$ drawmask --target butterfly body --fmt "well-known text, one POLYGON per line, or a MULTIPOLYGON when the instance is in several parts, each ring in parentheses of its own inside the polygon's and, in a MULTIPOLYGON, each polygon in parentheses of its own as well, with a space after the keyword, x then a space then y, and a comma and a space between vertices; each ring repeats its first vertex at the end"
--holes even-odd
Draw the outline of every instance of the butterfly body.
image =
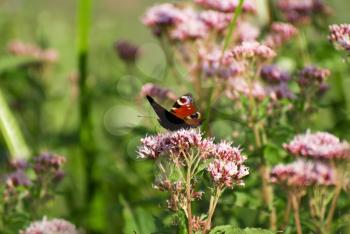
POLYGON ((200 113, 196 111, 196 107, 194 105, 192 96, 189 94, 187 94, 182 96, 177 100, 173 106, 170 111, 167 110, 159 104, 150 96, 145 96, 158 116, 158 120, 161 126, 168 130, 173 131, 181 129, 186 129, 198 127, 202 122, 200 113))

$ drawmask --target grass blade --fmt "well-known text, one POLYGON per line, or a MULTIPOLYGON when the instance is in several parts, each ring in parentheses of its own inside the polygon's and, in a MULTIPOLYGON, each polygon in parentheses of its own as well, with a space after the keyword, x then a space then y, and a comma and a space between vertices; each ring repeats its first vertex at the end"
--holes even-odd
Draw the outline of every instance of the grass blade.
POLYGON ((4 96, 1 89, 0 91, 0 129, 8 148, 9 152, 10 152, 10 156, 16 159, 24 159, 29 158, 31 152, 25 141, 25 140, 15 117, 8 106, 4 96))
POLYGON ((242 11, 244 0, 239 0, 239 3, 232 17, 232 19, 229 26, 228 32, 226 36, 224 41, 224 45, 222 53, 224 53, 231 41, 233 33, 236 27, 238 18, 240 15, 242 11))

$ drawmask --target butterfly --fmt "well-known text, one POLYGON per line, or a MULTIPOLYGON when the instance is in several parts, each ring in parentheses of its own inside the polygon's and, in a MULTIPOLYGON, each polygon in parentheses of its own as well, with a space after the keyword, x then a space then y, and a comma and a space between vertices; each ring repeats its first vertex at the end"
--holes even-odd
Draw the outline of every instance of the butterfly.
POLYGON ((147 95, 146 97, 149 102, 156 113, 157 114, 160 125, 166 129, 171 131, 175 131, 181 129, 185 129, 194 128, 200 126, 202 122, 201 114, 197 111, 191 94, 185 94, 177 99, 170 111, 167 110, 155 101, 152 97, 147 95))

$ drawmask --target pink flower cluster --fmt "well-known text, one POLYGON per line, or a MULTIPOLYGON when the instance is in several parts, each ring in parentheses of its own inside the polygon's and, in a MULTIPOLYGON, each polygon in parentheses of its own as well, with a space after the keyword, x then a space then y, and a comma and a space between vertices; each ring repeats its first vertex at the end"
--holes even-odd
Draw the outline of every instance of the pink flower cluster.
MULTIPOLYGON (((138 150, 138 156, 141 158, 156 159, 163 154, 169 156, 173 160, 177 162, 181 161, 184 155, 182 154, 188 154, 193 153, 193 150, 199 154, 201 160, 212 160, 207 169, 213 180, 216 185, 231 187, 238 184, 240 185, 244 184, 242 178, 249 174, 249 171, 247 167, 242 164, 246 161, 246 157, 242 155, 241 150, 224 141, 217 144, 214 144, 212 139, 203 138, 201 133, 196 130, 192 129, 190 130, 180 130, 173 132, 169 132, 152 136, 148 136, 142 139, 141 140, 141 145, 138 150)), ((163 183, 160 187, 164 187, 163 183)))
POLYGON ((276 22, 272 24, 270 32, 266 38, 264 44, 272 48, 276 48, 280 47, 287 42, 293 38, 298 33, 298 29, 292 25, 287 23, 276 22))
POLYGON ((335 136, 329 133, 325 132, 320 132, 312 133, 308 132, 305 134, 301 134, 296 136, 288 143, 283 145, 286 150, 290 153, 296 156, 300 156, 305 157, 316 159, 350 159, 350 147, 349 143, 345 141, 341 141, 335 136))
POLYGON ((233 48, 231 52, 232 52, 233 57, 238 60, 248 59, 257 58, 261 60, 267 60, 272 58, 276 56, 276 53, 269 47, 258 42, 254 41, 247 41, 243 42, 239 45, 233 48))
POLYGON ((303 87, 313 85, 318 86, 325 83, 326 79, 330 76, 331 73, 329 69, 322 68, 314 66, 307 66, 300 72, 298 81, 299 85, 303 87))
POLYGON ((209 29, 215 30, 220 32, 225 29, 226 29, 230 22, 233 14, 223 13, 211 10, 208 10, 206 11, 201 12, 199 16, 202 21, 206 24, 209 29))
POLYGON ((20 234, 77 234, 82 233, 78 231, 74 225, 67 221, 62 219, 55 219, 47 220, 44 216, 43 220, 34 222, 30 224, 30 226, 24 230, 20 231, 20 234))
POLYGON ((260 76, 266 81, 269 83, 276 83, 285 82, 291 79, 290 74, 289 76, 288 72, 284 71, 277 66, 275 65, 266 65, 264 66, 263 66, 260 72, 260 76))
POLYGON ((198 12, 189 7, 183 8, 176 7, 175 5, 168 3, 157 5, 152 7, 147 11, 142 20, 144 24, 153 29, 153 30, 156 35, 160 35, 165 32, 173 40, 192 40, 202 38, 206 36, 208 32, 208 28, 205 22, 202 21, 198 12))
POLYGON ((332 168, 327 164, 315 161, 298 160, 294 162, 289 164, 279 164, 273 168, 270 174, 270 180, 272 183, 283 184, 287 186, 293 186, 302 187, 316 185, 320 185, 327 186, 335 184, 335 174, 332 168))
POLYGON ((330 12, 330 8, 321 0, 278 0, 277 4, 278 8, 282 11, 287 20, 293 23, 306 23, 310 21, 310 17, 311 17, 315 14, 323 14, 328 15, 330 12))
POLYGON ((32 183, 28 176, 25 174, 24 170, 21 170, 19 169, 7 175, 5 180, 6 186, 7 189, 11 190, 16 187, 21 186, 27 187, 31 185, 32 185, 32 183))
POLYGON ((196 12, 191 8, 186 8, 182 10, 182 15, 183 13, 184 20, 177 24, 174 29, 170 32, 170 38, 174 40, 184 41, 185 40, 193 40, 202 38, 206 37, 206 36, 208 32, 208 28, 205 23, 201 20, 199 14, 196 12))
MULTIPOLYGON (((198 11, 188 6, 183 6, 167 3, 153 6, 147 11, 142 19, 143 23, 152 29, 155 35, 159 36, 164 34, 172 40, 179 41, 202 39, 208 37, 209 31, 213 30, 222 34, 228 26, 232 18, 232 9, 236 8, 238 1, 234 0, 215 0, 203 1, 199 0, 198 3, 205 6, 211 10, 198 11), (229 9, 224 11, 212 6, 221 6, 220 9, 229 9)), ((246 0, 243 6, 243 10, 250 12, 255 11, 254 5, 246 0)), ((248 38, 255 39, 259 33, 259 31, 255 29, 250 30, 254 34, 248 34, 248 38)), ((243 28, 241 27, 240 34, 243 39, 247 38, 247 33, 242 33, 243 28)), ((245 24, 241 23, 241 26, 248 26, 245 24)))
POLYGON ((260 29, 254 25, 246 21, 238 21, 237 26, 234 37, 238 37, 235 39, 239 42, 248 41, 256 41, 260 34, 260 29))
POLYGON ((52 63, 56 62, 58 59, 58 53, 56 50, 52 49, 43 49, 34 44, 21 42, 22 41, 12 41, 8 46, 8 48, 9 52, 17 56, 21 56, 30 57, 43 61, 43 62, 52 63))
POLYGON ((232 188, 235 185, 244 185, 243 178, 249 174, 249 168, 244 165, 243 164, 246 159, 246 157, 242 155, 240 150, 236 147, 232 147, 231 144, 224 141, 216 145, 214 155, 214 159, 208 166, 208 170, 215 184, 219 186, 223 186, 232 188))
POLYGON ((156 5, 148 9, 143 18, 142 17, 142 22, 147 26, 154 28, 155 27, 162 27, 173 26, 178 23, 183 22, 185 19, 183 13, 180 9, 169 3, 166 3, 162 4, 156 5))
POLYGON ((233 60, 232 55, 227 51, 223 54, 219 48, 216 48, 211 51, 204 50, 200 50, 199 57, 200 55, 201 65, 200 63, 202 73, 207 77, 218 77, 226 79, 236 76, 244 72, 245 70, 244 66, 237 62, 233 60))
POLYGON ((182 153, 189 153, 190 149, 195 149, 199 151, 202 158, 205 158, 212 154, 215 145, 211 139, 207 139, 203 138, 201 133, 194 129, 186 130, 182 129, 177 131, 172 132, 168 132, 152 136, 147 136, 141 139, 141 145, 138 149, 137 153, 139 158, 148 159, 154 159, 158 158, 162 154, 175 154, 182 156, 182 153))
POLYGON ((338 49, 342 49, 349 52, 350 50, 350 24, 344 24, 336 25, 338 24, 334 24, 329 26, 329 30, 330 32, 329 36, 329 40, 334 43, 335 47, 338 49))
POLYGON ((252 81, 251 85, 246 79, 239 77, 236 78, 228 80, 228 84, 226 88, 226 96, 231 99, 235 100, 239 99, 242 95, 247 97, 252 96, 256 99, 260 101, 267 97, 268 95, 267 91, 261 82, 257 81, 252 81))
POLYGON ((140 96, 143 97, 147 96, 148 95, 154 97, 156 97, 162 99, 167 99, 176 100, 177 96, 174 92, 169 89, 160 87, 160 86, 150 83, 146 83, 148 84, 143 85, 141 89, 140 96))
POLYGON ((136 63, 134 62, 138 59, 140 51, 139 50, 138 46, 126 40, 120 40, 116 42, 114 47, 116 52, 121 60, 127 63, 136 63))
MULTIPOLYGON (((239 3, 239 0, 195 0, 195 2, 205 8, 211 9, 217 11, 223 12, 230 13, 234 12, 237 7, 239 3)), ((250 0, 245 0, 242 7, 243 12, 250 13, 254 13, 256 12, 256 8, 252 1, 250 0)))

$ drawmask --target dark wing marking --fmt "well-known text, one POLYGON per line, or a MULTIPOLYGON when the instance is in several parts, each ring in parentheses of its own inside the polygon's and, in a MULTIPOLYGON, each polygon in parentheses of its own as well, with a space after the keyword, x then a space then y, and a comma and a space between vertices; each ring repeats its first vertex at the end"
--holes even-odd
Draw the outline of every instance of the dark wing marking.
POLYGON ((168 111, 160 105, 151 97, 147 95, 146 97, 149 102, 156 113, 158 117, 158 120, 161 126, 169 130, 173 131, 178 130, 183 128, 187 129, 193 127, 189 125, 184 121, 184 120, 176 116, 168 111))

